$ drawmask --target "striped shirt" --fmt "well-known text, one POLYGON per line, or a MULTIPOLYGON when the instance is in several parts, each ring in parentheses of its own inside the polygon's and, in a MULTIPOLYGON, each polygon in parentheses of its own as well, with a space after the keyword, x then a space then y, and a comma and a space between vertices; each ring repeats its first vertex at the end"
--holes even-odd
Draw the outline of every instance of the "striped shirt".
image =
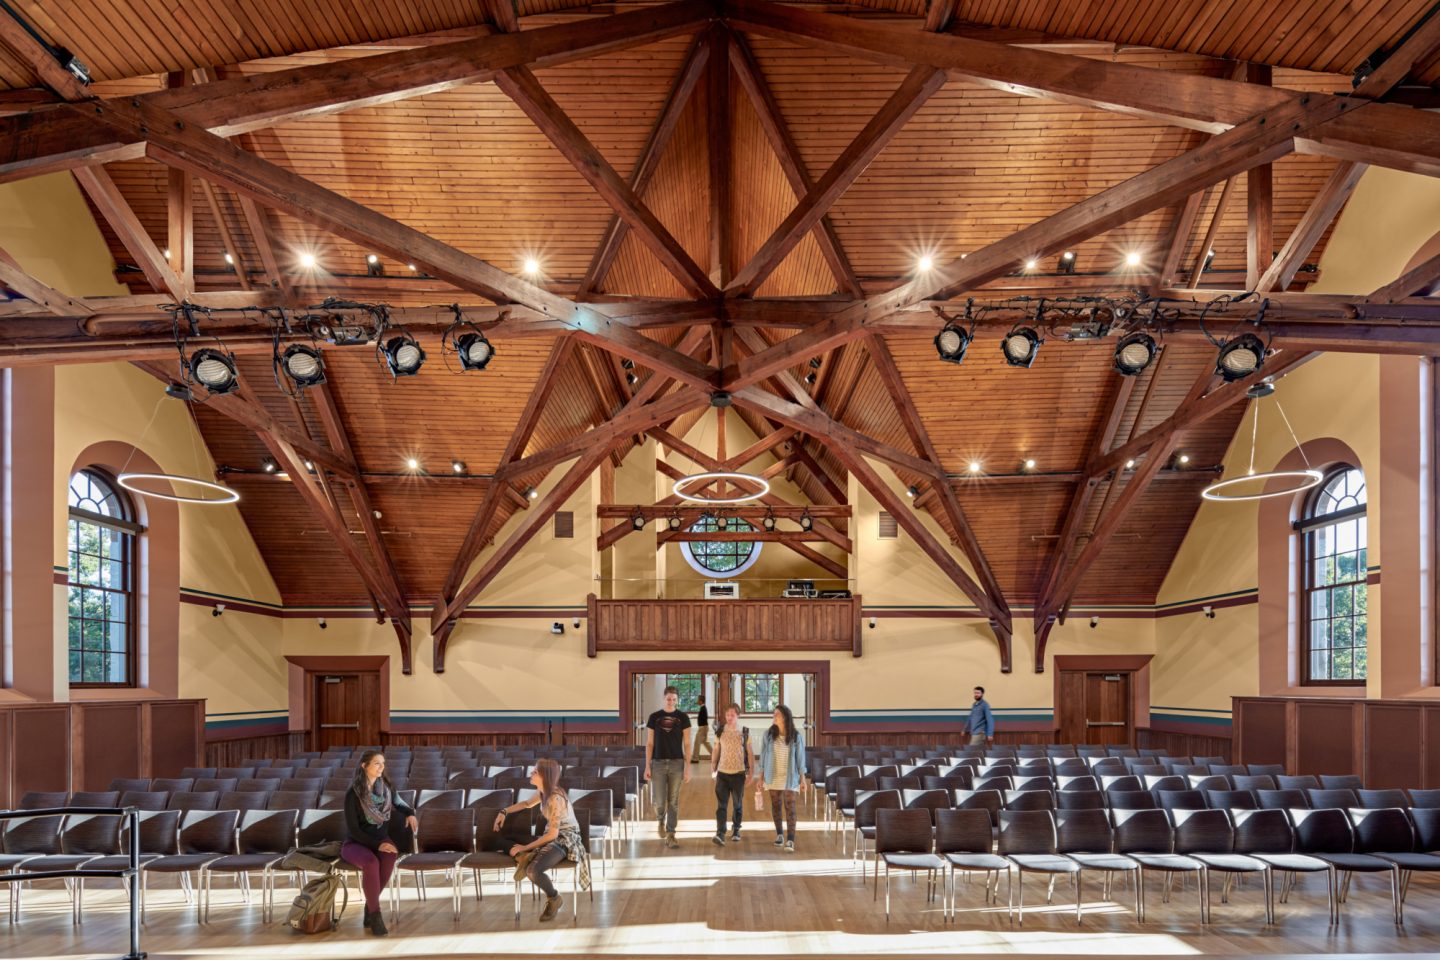
POLYGON ((777 736, 772 743, 773 759, 773 766, 771 778, 767 784, 767 789, 783 791, 787 789, 789 754, 788 744, 783 736, 777 736))

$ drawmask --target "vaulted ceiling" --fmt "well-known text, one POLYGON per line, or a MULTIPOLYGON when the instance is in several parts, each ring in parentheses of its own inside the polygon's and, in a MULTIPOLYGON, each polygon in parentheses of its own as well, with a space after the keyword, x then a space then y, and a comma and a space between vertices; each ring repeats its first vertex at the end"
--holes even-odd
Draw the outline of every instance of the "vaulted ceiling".
MULTIPOLYGON (((686 258, 720 288, 743 271, 808 189, 851 153, 908 84, 931 82, 893 55, 865 56, 850 43, 745 27, 759 6, 750 0, 641 44, 617 42, 581 59, 543 55, 529 68, 549 102, 525 99, 526 67, 491 82, 437 83, 437 89, 276 122, 249 119, 226 132, 241 149, 511 274, 534 256, 546 291, 580 302, 637 305, 692 296, 651 231, 617 228, 616 201, 593 183, 598 166, 614 168, 686 258), (555 145, 570 121, 601 159, 578 162, 555 145)), ((1152 602, 1244 408, 1226 401, 1171 439, 1168 428, 1204 395, 1216 351, 1199 337, 1173 339, 1147 372, 1125 384, 1112 369, 1113 340, 1046 344, 1029 370, 1007 365, 988 327, 959 366, 936 361, 933 317, 878 336, 827 343, 758 389, 823 414, 879 444, 933 462, 934 474, 892 463, 956 543, 973 536, 1005 601, 1059 611, 1071 601, 1152 602), (1155 471, 1091 470, 1109 452, 1150 435, 1172 440, 1155 471)), ((505 472, 506 462, 562 446, 611 420, 655 376, 641 359, 637 386, 601 336, 509 335, 501 319, 495 360, 482 374, 446 369, 432 328, 420 337, 432 355, 421 375, 394 382, 366 348, 326 352, 333 419, 309 396, 293 402, 276 385, 268 351, 239 358, 248 401, 287 437, 334 448, 337 423, 374 510, 400 595, 417 602, 455 596, 454 562, 529 504, 518 493, 545 472, 505 472), (439 474, 458 458, 473 477, 404 477, 401 462, 412 455, 439 474)), ((952 263, 1205 144, 1226 123, 1174 125, 1142 109, 1101 109, 1080 96, 1037 97, 1022 83, 970 78, 953 69, 904 109, 818 223, 746 298, 855 302, 912 282, 920 255, 952 263)), ((1258 83, 1308 94, 1345 94, 1366 58, 1404 45, 1431 0, 1358 0, 1344 5, 1295 0, 1130 0, 1102 3, 880 0, 786 5, 829 18, 1062 53, 1084 64, 1258 83)), ((69 49, 91 68, 89 95, 112 99, 416 50, 512 31, 529 32, 657 7, 625 2, 595 9, 539 0, 358 5, 337 0, 201 0, 178 7, 114 0, 101 17, 91 7, 12 0, 49 43, 69 49)), ((191 292, 279 297, 289 307, 332 296, 413 309, 478 299, 390 254, 370 276, 363 234, 346 240, 293 207, 263 202, 138 152, 104 164, 113 191, 82 178, 123 279, 136 295, 169 293, 137 252, 166 246, 178 196, 193 206, 191 292), (299 253, 314 254, 318 270, 300 269, 299 253)), ((1245 289, 1291 234, 1309 234, 1279 290, 1303 291, 1314 279, 1334 218, 1364 166, 1320 151, 1277 154, 1264 178, 1238 173, 1069 243, 1075 273, 1061 273, 1053 249, 1033 268, 990 272, 973 296, 1063 296, 1139 288, 1245 289), (1256 239, 1257 219, 1267 217, 1272 244, 1256 239)), ((197 405, 197 420, 218 464, 235 469, 243 513, 288 604, 360 603, 378 592, 296 485, 253 474, 277 447, 215 404, 197 405)), ((803 327, 779 309, 749 321, 718 307, 715 334, 685 342, 685 322, 640 324, 640 334, 719 366, 762 351, 803 327)), ((0 43, 0 116, 40 114, 67 94, 22 54, 0 43)), ((831 503, 853 463, 820 436, 809 436, 786 469, 813 503, 831 503)), ((1428 47, 1375 94, 1424 105, 1440 75, 1440 54, 1428 47)), ((359 503, 338 498, 341 527, 365 551, 359 503)), ((783 423, 752 404, 741 410, 759 437, 783 423)))

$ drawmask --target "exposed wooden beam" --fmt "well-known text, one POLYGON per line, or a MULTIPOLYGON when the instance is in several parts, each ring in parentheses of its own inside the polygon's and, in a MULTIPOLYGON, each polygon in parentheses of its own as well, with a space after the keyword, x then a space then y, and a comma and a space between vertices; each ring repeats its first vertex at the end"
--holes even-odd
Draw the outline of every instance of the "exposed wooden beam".
POLYGON ((229 224, 216 189, 208 180, 200 178, 198 182, 212 218, 220 234, 224 248, 223 253, 231 258, 237 279, 243 289, 250 290, 252 286, 247 267, 229 224))
POLYGON ((287 301, 293 298, 294 292, 287 274, 280 265, 273 242, 265 211, 249 196, 240 193, 238 199, 252 239, 256 246, 269 284, 280 292, 287 301))
POLYGON ((1326 230, 1339 214, 1368 168, 1366 164, 1341 161, 1336 167, 1308 208, 1276 257, 1253 288, 1261 293, 1286 289, 1326 230))
POLYGON ((171 267, 161 250, 157 247, 109 174, 103 167, 96 166, 77 169, 74 176, 104 218, 116 233, 121 243, 134 259, 153 289, 168 294, 177 303, 186 300, 190 292, 183 280, 171 267))
MULTIPOLYGON (((643 196, 660 165, 660 160, 706 67, 709 55, 709 45, 701 34, 692 43, 664 105, 628 181, 635 196, 643 196)), ((613 214, 580 285, 581 294, 597 290, 603 284, 628 229, 628 223, 617 214, 613 214)))
POLYGON ((921 455, 943 473, 932 482, 941 506, 955 533, 956 542, 969 560, 981 585, 1000 613, 1002 622, 1010 624, 1010 609, 987 558, 953 489, 944 473, 944 467, 901 376, 900 370, 883 338, 873 336, 866 342, 873 366, 896 406, 905 429, 921 455))
POLYGON ((1290 102, 1305 101, 1327 113, 1339 99, 1361 108, 1339 111, 1322 124, 1296 132, 1300 152, 1321 154, 1436 175, 1440 173, 1440 117, 1398 106, 1247 84, 1220 78, 1169 71, 1016 46, 949 33, 937 34, 920 31, 910 24, 884 23, 787 6, 766 0, 723 0, 722 13, 731 27, 813 44, 895 66, 929 65, 949 71, 951 75, 1012 94, 1043 97, 1124 113, 1215 134, 1290 102))
POLYGON ((100 105, 45 107, 22 116, 0 118, 0 181, 114 160, 139 158, 146 138, 139 129, 120 131, 93 123, 116 106, 133 102, 144 108, 174 113, 187 127, 229 136, 323 114, 383 104, 492 79, 499 70, 520 66, 540 68, 641 45, 685 32, 713 18, 713 6, 703 0, 681 0, 609 16, 579 19, 557 25, 363 57, 349 57, 278 71, 262 71, 209 84, 99 101, 100 105))
MULTIPOLYGON (((1247 289, 1254 289, 1273 261, 1274 231, 1274 201, 1273 168, 1269 162, 1250 167, 1246 172, 1247 194, 1247 289)), ((1246 70, 1245 82, 1271 86, 1272 72, 1268 64, 1248 63, 1246 70)))
POLYGON ((1371 293, 1367 300, 1382 303, 1392 302, 1414 295, 1423 293, 1440 281, 1440 253, 1407 271, 1395 280, 1371 293))
POLYGON ((800 530, 788 531, 766 531, 762 530, 742 531, 718 531, 698 532, 683 530, 677 531, 662 531, 657 534, 657 544, 661 546, 671 542, 762 542, 785 543, 806 543, 823 542, 824 538, 813 530, 808 532, 800 530))
POLYGON ((515 67, 500 72, 495 79, 496 85, 512 99, 620 218, 624 219, 638 239, 682 285, 691 295, 708 298, 718 296, 719 290, 678 241, 588 139, 527 68, 515 67))
POLYGON ((93 315, 95 311, 86 301, 66 295, 30 275, 20 268, 15 260, 0 248, 0 287, 6 287, 30 301, 48 310, 69 316, 86 317, 93 315))
POLYGON ((1189 195, 1176 211, 1169 226, 1169 240, 1165 247, 1167 251, 1158 274, 1161 286, 1169 285, 1177 274, 1181 260, 1187 247, 1197 219, 1211 188, 1207 188, 1189 195))
POLYGON ((1432 6, 1422 19, 1396 49, 1387 52, 1382 62, 1367 74, 1354 91, 1356 96, 1371 99, 1377 99, 1405 80, 1416 65, 1427 59, 1440 48, 1440 7, 1432 6))
POLYGON ((729 30, 719 23, 709 29, 707 41, 710 49, 707 77, 708 106, 706 120, 708 191, 708 278, 715 289, 722 289, 729 283, 732 229, 731 158, 732 150, 730 104, 729 30))
POLYGON ((13 61, 28 68, 44 86, 65 101, 82 101, 92 98, 93 94, 27 31, 16 17, 10 16, 7 11, 5 15, 0 15, 0 51, 7 52, 13 61))
POLYGON ((825 173, 804 196, 725 289, 728 296, 753 294, 803 237, 813 229, 833 205, 931 96, 943 86, 946 78, 942 71, 928 67, 916 67, 910 71, 893 94, 850 143, 825 173))
MULTIPOLYGON (((809 194, 815 186, 805 167, 797 146, 747 42, 742 35, 732 34, 729 49, 731 67, 750 100, 755 113, 797 201, 809 194)), ((856 298, 864 295, 827 212, 812 231, 822 255, 835 278, 837 287, 843 294, 856 298)), ((941 5, 954 0, 936 0, 941 5)))
MULTIPOLYGON (((796 520, 808 515, 813 519, 847 519, 853 516, 853 509, 848 505, 801 505, 787 504, 763 505, 746 504, 724 508, 724 514, 731 519, 742 519, 757 523, 769 516, 779 519, 796 520)), ((717 508, 691 505, 675 505, 615 504, 603 503, 596 506, 596 517, 603 519, 629 519, 638 513, 648 521, 665 520, 677 516, 685 523, 692 523, 715 513, 717 508)))
POLYGON ((955 16, 960 0, 929 0, 924 27, 924 31, 937 33, 944 32, 950 25, 955 16))
POLYGON ((1210 258, 1210 252, 1214 249, 1213 245, 1239 178, 1237 174, 1229 177, 1223 186, 1204 238, 1198 250, 1192 267, 1188 284, 1190 289, 1197 288, 1210 258))

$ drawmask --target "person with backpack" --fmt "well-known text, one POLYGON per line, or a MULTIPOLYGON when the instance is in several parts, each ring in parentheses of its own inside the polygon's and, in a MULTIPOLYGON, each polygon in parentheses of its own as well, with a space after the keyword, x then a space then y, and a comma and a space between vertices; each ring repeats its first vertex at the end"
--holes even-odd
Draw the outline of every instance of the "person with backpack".
POLYGON ((517 860, 516 880, 523 875, 544 893, 547 901, 538 920, 545 922, 552 921, 563 907, 564 903, 547 871, 563 860, 575 861, 579 886, 586 889, 590 887, 589 857, 573 807, 564 788, 560 786, 561 764, 553 758, 543 758, 538 760, 529 780, 536 789, 535 795, 502 809, 496 816, 493 830, 500 832, 509 813, 537 805, 541 807, 547 828, 544 834, 527 844, 514 844, 507 852, 517 860))
POLYGON ((347 838, 340 851, 341 858, 359 869, 365 898, 364 925, 372 935, 383 936, 388 934, 380 904, 380 895, 388 884, 401 849, 412 851, 418 823, 414 810, 402 801, 385 772, 385 758, 379 750, 368 750, 363 753, 344 802, 347 838))
POLYGON ((724 707, 722 720, 716 727, 715 745, 710 757, 717 801, 716 820, 718 829, 712 841, 719 846, 724 846, 727 821, 727 805, 733 809, 732 843, 740 840, 745 791, 756 765, 747 729, 739 723, 739 704, 731 703, 724 707))
MULTIPOLYGON (((772 723, 763 740, 759 768, 763 776, 762 786, 768 791, 776 834, 775 845, 791 853, 795 852, 798 794, 806 765, 804 739, 796 726, 791 709, 783 704, 776 707, 772 723)), ((757 808, 760 800, 757 784, 757 808)))

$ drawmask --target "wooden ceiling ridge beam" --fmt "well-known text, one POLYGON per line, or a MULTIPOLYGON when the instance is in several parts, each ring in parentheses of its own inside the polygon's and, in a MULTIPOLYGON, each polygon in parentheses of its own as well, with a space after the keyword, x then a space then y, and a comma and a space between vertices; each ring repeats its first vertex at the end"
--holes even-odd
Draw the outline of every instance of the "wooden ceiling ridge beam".
POLYGON ((905 69, 920 64, 947 70, 954 77, 1015 94, 1055 99, 1218 134, 1287 103, 1306 102, 1328 114, 1339 100, 1361 109, 1337 111, 1305 131, 1296 131, 1299 150, 1440 176, 1440 118, 1409 107, 1365 101, 1361 98, 1285 90, 1226 79, 1022 47, 950 33, 930 33, 906 24, 877 22, 783 5, 769 0, 722 0, 721 14, 733 28, 803 42, 905 69))
POLYGON ((834 204, 903 128, 910 118, 944 85, 946 77, 943 71, 927 66, 916 66, 910 71, 897 88, 825 172, 802 197, 725 289, 727 297, 752 295, 808 232, 815 227, 834 204))
POLYGON ((936 490, 941 507, 955 532, 955 542, 970 561, 981 586, 994 603, 1007 627, 1011 618, 1010 608, 986 555, 952 486, 944 474, 944 467, 887 344, 882 337, 872 336, 865 342, 875 369, 896 407, 905 430, 921 455, 941 472, 940 479, 932 481, 932 489, 936 490))
MULTIPOLYGON (((730 106, 730 71, 728 51, 732 33, 718 20, 707 32, 706 41, 710 48, 706 80, 708 107, 706 112, 707 230, 708 279, 715 289, 724 289, 730 280, 733 229, 732 218, 732 130, 730 106)), ((721 351, 716 349, 715 354, 720 361, 721 351)))
MULTIPOLYGON (((699 81, 704 74, 709 55, 709 46, 702 33, 692 42, 665 102, 631 173, 628 186, 636 196, 643 196, 660 165, 660 159, 668 146, 699 81)), ((605 281, 630 225, 616 213, 612 213, 611 218, 580 285, 581 294, 597 290, 605 281)))
MULTIPOLYGON (((0 120, 0 182, 81 166, 142 156, 145 133, 94 125, 94 119, 125 103, 172 113, 188 127, 229 136, 313 116, 378 105, 493 79, 498 72, 510 67, 542 68, 646 44, 692 30, 716 17, 710 0, 678 0, 605 16, 582 19, 510 34, 500 33, 443 44, 244 75, 196 86, 78 104, 47 106, 0 120)), ((46 53, 40 62, 55 63, 46 53)))
POLYGON ((627 182, 621 177, 527 67, 513 67, 499 72, 495 78, 496 85, 511 98, 621 219, 625 220, 638 239, 681 284, 692 296, 710 298, 719 296, 719 289, 627 182))
MULTIPOLYGON (((780 111, 770 86, 744 37, 732 32, 729 54, 731 67, 748 96, 763 130, 797 201, 809 194, 816 186, 807 171, 794 138, 780 111)), ((827 212, 811 231, 841 293, 859 299, 864 293, 827 212)), ((936 0, 937 7, 955 0, 936 0)))

